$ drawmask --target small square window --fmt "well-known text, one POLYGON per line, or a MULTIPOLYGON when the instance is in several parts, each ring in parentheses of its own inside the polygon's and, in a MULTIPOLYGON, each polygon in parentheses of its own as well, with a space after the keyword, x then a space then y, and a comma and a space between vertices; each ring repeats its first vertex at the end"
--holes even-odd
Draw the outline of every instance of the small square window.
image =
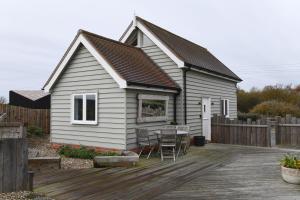
POLYGON ((86 94, 73 94, 71 99, 72 103, 72 113, 71 120, 73 124, 97 124, 97 94, 95 93, 90 93, 86 94))

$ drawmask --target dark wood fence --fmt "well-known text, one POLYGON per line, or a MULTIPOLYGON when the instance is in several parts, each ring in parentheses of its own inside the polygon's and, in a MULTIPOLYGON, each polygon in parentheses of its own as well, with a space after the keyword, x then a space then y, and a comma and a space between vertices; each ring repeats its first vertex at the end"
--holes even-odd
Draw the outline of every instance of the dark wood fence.
POLYGON ((212 120, 212 124, 211 135, 212 142, 217 143, 230 144, 243 145, 256 146, 267 147, 271 146, 271 129, 267 122, 267 119, 252 121, 249 119, 246 121, 232 120, 222 117, 213 116, 212 120))
POLYGON ((287 145, 296 146, 300 146, 300 119, 295 117, 290 117, 292 116, 288 115, 287 116, 283 118, 277 117, 275 119, 275 124, 276 140, 276 144, 281 145, 287 145))
MULTIPOLYGON (((0 138, 0 192, 9 192, 25 190, 29 189, 28 168, 28 159, 27 146, 27 142, 25 137, 14 137, 14 134, 13 138, 0 138)), ((11 132, 12 132, 19 128, 21 133, 24 129, 17 124, 15 127, 11 124, 9 124, 9 128, 15 128, 11 132)), ((6 126, 1 123, 0 130, 6 126)), ((1 132, 6 134, 8 130, 1 132)), ((23 136, 26 134, 20 134, 23 136)))
POLYGON ((48 109, 33 109, 15 106, 10 105, 6 104, 0 104, 0 114, 2 113, 6 113, 6 115, 4 118, 3 122, 19 122, 23 124, 28 127, 29 126, 34 126, 39 127, 43 129, 44 133, 49 134, 50 132, 50 110, 48 109))

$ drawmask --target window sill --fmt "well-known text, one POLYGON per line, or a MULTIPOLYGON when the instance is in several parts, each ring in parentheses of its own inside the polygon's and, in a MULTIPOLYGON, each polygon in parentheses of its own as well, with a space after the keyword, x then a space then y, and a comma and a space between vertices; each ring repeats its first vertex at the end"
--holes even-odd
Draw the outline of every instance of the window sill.
POLYGON ((72 121, 71 124, 74 125, 97 125, 97 121, 72 121))

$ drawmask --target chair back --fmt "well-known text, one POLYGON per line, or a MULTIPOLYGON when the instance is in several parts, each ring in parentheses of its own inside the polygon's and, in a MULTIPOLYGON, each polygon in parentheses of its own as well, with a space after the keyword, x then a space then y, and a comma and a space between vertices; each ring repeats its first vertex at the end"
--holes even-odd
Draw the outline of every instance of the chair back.
POLYGON ((176 129, 176 126, 174 125, 166 125, 165 124, 164 129, 176 129))
POLYGON ((175 145, 176 147, 176 136, 177 136, 176 134, 177 130, 172 128, 173 129, 162 129, 161 132, 161 145, 175 145))
POLYGON ((145 143, 149 143, 150 146, 149 132, 148 129, 136 129, 137 143, 138 144, 145 143))
POLYGON ((189 132, 190 130, 190 126, 184 125, 179 125, 175 128, 178 130, 185 131, 189 132))

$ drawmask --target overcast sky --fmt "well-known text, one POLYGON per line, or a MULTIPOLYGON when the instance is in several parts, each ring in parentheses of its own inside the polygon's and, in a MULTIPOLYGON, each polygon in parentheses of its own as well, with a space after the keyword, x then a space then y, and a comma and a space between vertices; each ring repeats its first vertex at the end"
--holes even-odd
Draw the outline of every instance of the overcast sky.
POLYGON ((119 39, 133 17, 134 13, 166 29, 205 47, 245 81, 238 85, 246 90, 255 87, 261 88, 266 85, 279 83, 286 84, 300 84, 300 0, 282 0, 208 0, 180 1, 154 0, 148 1, 138 0, 100 1, 84 0, 80 1, 68 0, 35 0, 18 1, 10 0, 0 0, 0 95, 8 97, 8 91, 14 89, 40 89, 43 85, 61 58, 70 43, 80 28, 114 39, 119 39))

